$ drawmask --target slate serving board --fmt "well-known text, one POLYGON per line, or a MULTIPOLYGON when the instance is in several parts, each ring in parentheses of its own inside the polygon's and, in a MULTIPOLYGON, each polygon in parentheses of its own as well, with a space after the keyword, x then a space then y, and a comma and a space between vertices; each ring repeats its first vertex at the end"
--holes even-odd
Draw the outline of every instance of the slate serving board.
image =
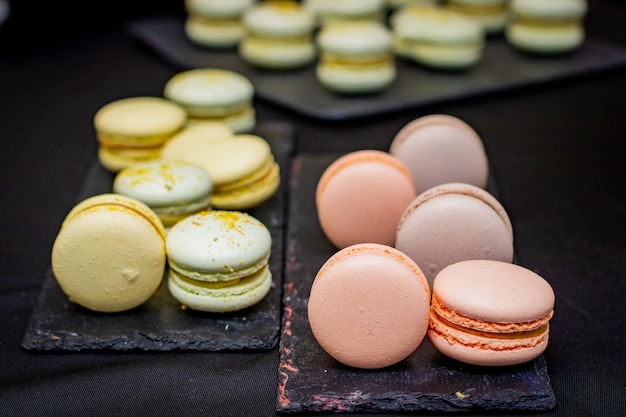
POLYGON ((324 235, 317 220, 314 199, 316 185, 323 171, 338 155, 302 155, 294 158, 290 183, 289 200, 290 214, 287 227, 286 260, 284 281, 282 333, 279 345, 280 360, 277 386, 276 409, 278 413, 323 412, 411 412, 415 411, 454 412, 473 410, 549 410, 557 405, 551 385, 544 356, 522 365, 498 368, 478 367, 464 364, 445 357, 436 351, 427 338, 411 356, 399 364, 382 370, 359 370, 344 366, 327 355, 319 346, 311 333, 307 318, 307 305, 310 287, 319 268, 336 250, 324 235))
MULTIPOLYGON (((243 311, 221 314, 214 314, 181 309, 181 304, 171 296, 164 280, 155 294, 141 306, 129 311, 113 314, 96 313, 69 302, 57 283, 51 269, 48 270, 35 308, 23 339, 22 346, 30 350, 61 350, 72 351, 105 349, 158 351, 181 350, 211 351, 226 350, 261 350, 274 348, 278 343, 281 321, 281 299, 284 257, 284 232, 286 220, 286 197, 288 169, 293 149, 293 129, 289 124, 266 122, 259 124, 254 132, 267 140, 281 169, 281 185, 275 196, 258 207, 247 211, 267 225, 272 237, 272 253, 270 259, 270 269, 273 275, 273 283, 268 295, 259 303, 243 311)), ((98 161, 94 161, 85 179, 77 202, 96 194, 111 192, 114 175, 103 168, 98 161)))
POLYGON ((230 69, 248 77, 254 85, 257 97, 287 109, 313 118, 325 120, 345 120, 411 109, 430 104, 515 89, 598 72, 626 65, 626 49, 589 35, 582 48, 571 54, 555 57, 533 57, 516 51, 501 37, 493 36, 488 39, 483 58, 477 66, 468 71, 455 72, 431 70, 399 58, 397 60, 398 77, 389 89, 379 94, 365 95, 353 97, 334 94, 324 89, 315 78, 314 63, 301 70, 282 72, 265 71, 256 69, 241 60, 235 50, 227 51, 212 50, 194 45, 185 37, 183 17, 156 17, 131 22, 128 28, 130 34, 153 50, 160 56, 180 70, 202 67, 212 67, 230 69))

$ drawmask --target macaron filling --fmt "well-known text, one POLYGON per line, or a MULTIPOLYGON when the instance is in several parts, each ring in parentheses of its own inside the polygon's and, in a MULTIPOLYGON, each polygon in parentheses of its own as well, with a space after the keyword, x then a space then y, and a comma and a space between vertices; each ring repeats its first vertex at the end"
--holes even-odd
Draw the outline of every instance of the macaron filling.
POLYGON ((510 333, 502 333, 481 331, 465 327, 459 326, 444 319, 436 313, 431 310, 429 326, 429 332, 434 332, 448 343, 452 345, 457 344, 462 345, 469 348, 492 351, 499 351, 516 350, 535 347, 547 342, 549 333, 549 324, 545 324, 532 330, 510 333))

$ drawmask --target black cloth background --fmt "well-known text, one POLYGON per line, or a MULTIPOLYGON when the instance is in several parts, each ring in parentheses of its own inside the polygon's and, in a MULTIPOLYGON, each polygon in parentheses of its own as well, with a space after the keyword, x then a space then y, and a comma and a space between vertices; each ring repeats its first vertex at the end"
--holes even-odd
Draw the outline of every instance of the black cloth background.
MULTIPOLYGON (((13 1, 11 18, 0 30, 0 177, 3 190, 0 243, 0 415, 31 416, 103 415, 273 416, 279 351, 226 353, 62 352, 28 352, 20 345, 49 262, 51 246, 64 216, 75 203, 84 174, 97 154, 92 117, 103 104, 125 96, 160 95, 164 82, 177 71, 125 33, 125 22, 142 16, 182 13, 181 2, 111 1, 106 3, 13 1)), ((520 262, 549 279, 557 295, 550 344, 545 354, 558 406, 541 416, 626 416, 625 306, 626 282, 626 156, 623 149, 626 129, 626 68, 521 90, 456 101, 378 117, 342 122, 323 122, 303 117, 262 102, 255 103, 259 119, 290 122, 296 130, 298 152, 334 152, 370 148, 386 150, 394 134, 411 119, 425 114, 444 113, 460 117, 476 128, 483 138, 498 186, 500 200, 511 215, 520 262)), ((619 1, 591 1, 587 24, 589 33, 626 46, 626 5, 619 1)))

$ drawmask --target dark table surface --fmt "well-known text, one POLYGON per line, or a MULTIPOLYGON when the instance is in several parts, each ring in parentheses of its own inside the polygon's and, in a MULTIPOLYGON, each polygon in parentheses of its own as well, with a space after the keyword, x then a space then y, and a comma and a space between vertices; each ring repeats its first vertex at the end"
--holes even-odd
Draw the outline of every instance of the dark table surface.
MULTIPOLYGON (((12 15, 0 31, 0 170, 4 194, 0 222, 0 416, 103 415, 274 416, 279 349, 253 352, 34 352, 23 349, 21 344, 49 265, 51 246, 63 218, 76 201, 84 176, 96 157, 97 146, 92 125, 93 115, 103 104, 125 96, 161 95, 163 85, 177 70, 127 33, 127 23, 142 16, 182 14, 182 5, 169 2, 117 1, 96 4, 12 0, 12 15)), ((297 154, 340 152, 369 148, 386 150, 394 134, 409 121, 424 114, 447 113, 464 119, 479 132, 485 143, 501 201, 512 219, 519 262, 547 278, 556 292, 556 312, 545 357, 557 402, 556 408, 539 416, 626 416, 626 337, 626 158, 624 142, 626 127, 626 67, 546 84, 441 103, 372 117, 343 121, 319 121, 261 101, 254 102, 260 121, 288 123, 294 127, 297 154)), ((626 5, 619 1, 591 1, 586 25, 590 34, 626 47, 626 5)))

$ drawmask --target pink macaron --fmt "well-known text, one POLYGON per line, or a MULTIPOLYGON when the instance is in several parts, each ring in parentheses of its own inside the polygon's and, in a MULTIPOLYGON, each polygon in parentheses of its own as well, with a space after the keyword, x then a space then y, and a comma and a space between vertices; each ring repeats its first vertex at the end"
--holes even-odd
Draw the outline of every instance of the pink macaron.
POLYGON ((478 134, 468 123, 454 116, 442 114, 432 114, 415 119, 406 125, 395 135, 390 146, 389 152, 403 162, 412 173, 418 193, 422 192, 434 186, 450 182, 464 182, 483 188, 487 185, 489 170, 487 157, 482 140, 478 134))
POLYGON ((329 165, 321 176, 316 189, 316 208, 321 228, 330 241, 339 249, 358 243, 377 243, 393 246, 398 222, 405 209, 417 194, 411 173, 401 161, 386 152, 375 150, 359 150, 342 156, 329 165))
POLYGON ((427 331, 429 319, 430 289, 422 271, 409 257, 392 247, 378 244, 364 243, 344 248, 329 258, 317 273, 311 288, 308 304, 308 318, 313 335, 319 344, 331 357, 348 366, 365 369, 376 369, 394 365, 411 355, 424 339, 427 331))
POLYGON ((438 272, 450 264, 469 259, 488 259, 508 262, 512 262, 514 253, 512 224, 504 207, 493 195, 479 187, 464 183, 447 183, 432 188, 418 195, 407 208, 399 222, 394 246, 408 255, 418 264, 431 284, 438 272))
POLYGON ((500 366, 513 365, 530 361, 544 352, 548 343, 549 321, 553 315, 555 299, 553 289, 547 281, 536 273, 516 264, 487 260, 471 260, 456 263, 445 268, 435 277, 428 337, 435 348, 448 357, 470 364, 485 366, 500 366))

